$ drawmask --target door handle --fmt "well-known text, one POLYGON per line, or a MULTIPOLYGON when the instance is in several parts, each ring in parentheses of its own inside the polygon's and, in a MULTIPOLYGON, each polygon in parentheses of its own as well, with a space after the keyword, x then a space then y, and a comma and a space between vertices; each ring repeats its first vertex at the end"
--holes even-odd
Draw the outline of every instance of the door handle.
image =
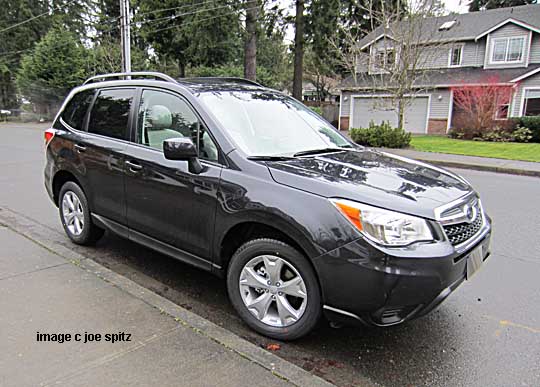
POLYGON ((77 152, 81 153, 86 151, 87 148, 84 146, 79 144, 75 144, 74 147, 77 151, 77 152))
POLYGON ((126 161, 126 166, 127 164, 131 172, 136 173, 143 169, 142 165, 139 164, 135 162, 130 161, 126 161))

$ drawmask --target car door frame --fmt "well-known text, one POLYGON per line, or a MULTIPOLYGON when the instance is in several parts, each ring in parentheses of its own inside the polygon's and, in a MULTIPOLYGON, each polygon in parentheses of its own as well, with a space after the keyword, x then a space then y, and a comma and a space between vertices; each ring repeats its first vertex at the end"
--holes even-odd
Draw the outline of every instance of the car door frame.
MULTIPOLYGON (((83 142, 87 144, 92 139, 122 143, 125 147, 122 149, 126 150, 129 144, 134 109, 134 105, 137 95, 137 87, 132 85, 123 85, 113 86, 108 86, 88 88, 94 92, 92 100, 87 109, 83 120, 82 129, 77 129, 73 128, 69 125, 59 116, 62 124, 67 127, 76 134, 76 140, 83 142), (105 90, 117 90, 120 89, 127 89, 134 90, 126 127, 125 138, 121 139, 96 133, 89 132, 91 114, 100 93, 105 90)), ((85 187, 93 219, 98 224, 102 224, 111 229, 122 236, 127 237, 127 224, 126 213, 127 205, 124 179, 125 159, 125 152, 120 158, 117 167, 121 171, 122 181, 122 190, 124 198, 123 207, 121 210, 123 217, 123 221, 118 219, 110 219, 104 214, 96 210, 96 202, 95 193, 96 189, 90 181, 90 178, 82 171, 87 168, 79 168, 78 175, 84 174, 85 187)))
MULTIPOLYGON (((169 94, 179 98, 184 101, 207 131, 211 139, 217 147, 218 155, 218 162, 200 158, 201 164, 220 169, 228 168, 227 160, 222 149, 199 110, 191 101, 187 94, 175 89, 163 88, 152 85, 138 85, 134 99, 134 107, 131 112, 129 131, 129 146, 140 147, 147 151, 161 153, 158 149, 137 142, 137 137, 139 129, 139 121, 138 117, 142 95, 145 90, 150 90, 169 94)), ((126 188, 126 217, 129 239, 148 246, 167 255, 171 256, 179 260, 209 271, 222 268, 215 264, 215 234, 217 210, 218 202, 216 205, 214 216, 214 221, 208 242, 209 250, 208 258, 204 258, 183 249, 160 240, 130 228, 128 218, 128 202, 127 195, 129 194, 126 188)), ((199 143, 197 143, 197 149, 199 152, 199 143)), ((218 183, 218 192, 220 189, 220 184, 218 183)))

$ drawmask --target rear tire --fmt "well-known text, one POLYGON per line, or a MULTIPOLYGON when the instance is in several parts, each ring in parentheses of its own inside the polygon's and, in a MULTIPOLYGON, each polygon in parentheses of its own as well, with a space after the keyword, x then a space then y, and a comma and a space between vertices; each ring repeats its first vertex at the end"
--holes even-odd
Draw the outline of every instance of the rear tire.
POLYGON ((104 230, 93 224, 90 213, 87 199, 81 188, 75 182, 69 181, 62 186, 59 195, 59 201, 58 206, 61 221, 65 232, 72 242, 81 245, 91 245, 96 243, 104 234, 104 230))
POLYGON ((313 268, 304 256, 294 248, 280 241, 271 239, 255 239, 244 244, 235 253, 231 259, 227 275, 227 285, 229 297, 234 307, 242 319, 254 330, 263 335, 283 341, 297 339, 309 333, 315 326, 320 318, 322 309, 319 284, 313 268))

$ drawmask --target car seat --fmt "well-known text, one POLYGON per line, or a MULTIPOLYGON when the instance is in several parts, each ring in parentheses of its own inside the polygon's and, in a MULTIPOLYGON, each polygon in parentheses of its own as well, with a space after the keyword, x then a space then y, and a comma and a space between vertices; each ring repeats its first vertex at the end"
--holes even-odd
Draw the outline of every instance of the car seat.
POLYGON ((163 142, 168 139, 173 138, 178 138, 185 137, 179 132, 171 129, 173 121, 171 111, 165 106, 159 105, 148 106, 145 111, 143 137, 143 143, 157 149, 163 149, 163 142))

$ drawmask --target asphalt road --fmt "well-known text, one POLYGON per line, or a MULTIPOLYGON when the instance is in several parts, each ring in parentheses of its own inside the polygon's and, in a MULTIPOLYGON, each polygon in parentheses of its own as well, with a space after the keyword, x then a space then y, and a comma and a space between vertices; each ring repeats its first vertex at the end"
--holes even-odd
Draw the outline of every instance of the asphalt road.
MULTIPOLYGON (((484 267, 472 280, 465 283, 436 310, 427 316, 401 326, 385 329, 349 328, 333 329, 324 322, 308 337, 292 343, 283 343, 277 354, 340 386, 362 385, 401 386, 540 386, 540 239, 537 235, 540 228, 540 179, 465 170, 456 170, 472 183, 481 194, 484 205, 494 220, 492 255, 484 267)), ((43 189, 43 125, 14 125, 0 125, 0 208, 8 208, 34 220, 50 230, 50 237, 58 240, 123 275, 251 341, 266 347, 271 341, 252 332, 236 316, 227 298, 223 281, 172 259, 114 236, 107 235, 93 249, 72 246, 63 234, 56 210, 43 189)))

